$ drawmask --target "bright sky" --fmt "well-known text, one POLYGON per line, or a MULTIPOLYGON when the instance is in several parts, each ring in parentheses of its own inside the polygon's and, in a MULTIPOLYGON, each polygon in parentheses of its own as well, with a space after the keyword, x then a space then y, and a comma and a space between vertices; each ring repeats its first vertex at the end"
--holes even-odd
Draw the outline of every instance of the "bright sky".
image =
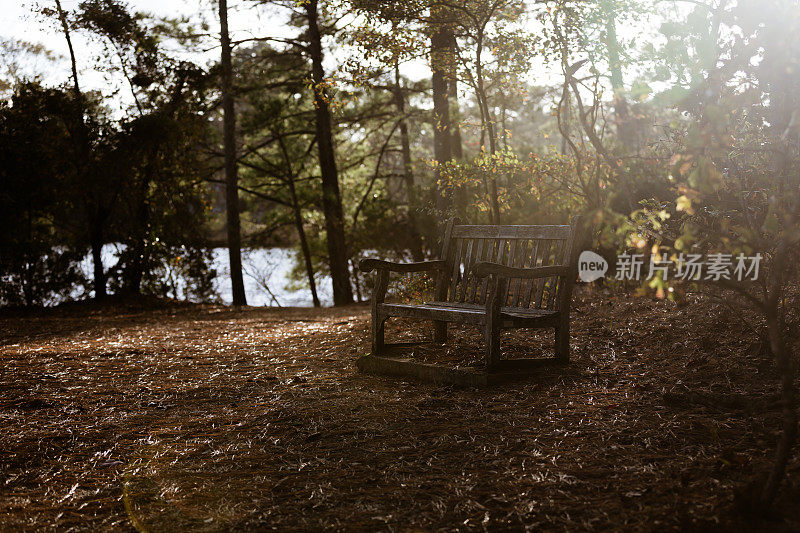
MULTIPOLYGON (((55 7, 55 0, 0 0, 2 7, 0 14, 0 37, 7 39, 12 38, 45 45, 49 49, 63 56, 56 66, 48 67, 49 74, 44 80, 49 83, 62 83, 70 77, 67 46, 62 31, 51 21, 46 21, 32 12, 35 6, 55 7)), ((273 16, 252 7, 252 3, 245 0, 229 0, 229 25, 233 40, 257 36, 288 36, 290 32, 283 23, 282 10, 273 16)), ((132 11, 148 12, 158 16, 173 16, 189 15, 196 16, 198 12, 204 12, 212 32, 219 32, 216 11, 216 0, 127 0, 132 11)), ((87 88, 106 89, 110 83, 93 68, 95 59, 102 47, 96 42, 87 41, 82 35, 76 34, 72 36, 78 58, 81 78, 87 88)), ((424 64, 420 63, 404 67, 404 74, 415 79, 430 75, 424 64)), ((61 0, 65 10, 75 9, 81 0, 61 0)), ((217 59, 218 49, 205 54, 209 60, 217 59)))
MULTIPOLYGON (((48 77, 48 81, 56 81, 69 75, 68 51, 64 35, 53 21, 47 21, 33 12, 37 6, 55 8, 55 2, 51 0, 0 0, 3 7, 0 17, 0 37, 19 39, 35 43, 41 43, 51 50, 64 56, 60 69, 53 72, 52 79, 48 77)), ((137 0, 130 5, 138 9, 160 15, 177 15, 190 12, 190 6, 186 0, 137 0)), ((97 45, 89 42, 80 35, 76 34, 72 37, 81 72, 84 76, 91 75, 91 56, 99 49, 97 45)), ((62 0, 62 5, 65 10, 75 9, 81 0, 62 0)))
MULTIPOLYGON (((4 39, 16 39, 41 44, 62 57, 53 65, 38 64, 31 66, 32 74, 44 74, 43 81, 49 84, 59 84, 69 80, 70 70, 68 50, 65 38, 59 26, 52 20, 45 20, 34 12, 36 6, 55 7, 55 0, 0 0, 0 36, 4 39)), ((269 17, 254 9, 245 7, 253 4, 238 0, 229 0, 229 23, 232 39, 242 39, 254 36, 256 32, 261 35, 281 35, 285 30, 278 17, 269 17)), ((216 14, 216 0, 129 0, 128 4, 132 11, 148 12, 156 16, 180 17, 184 15, 196 17, 199 12, 205 13, 211 32, 219 32, 216 14)), ((120 80, 110 80, 95 68, 102 46, 99 42, 88 40, 78 32, 71 34, 77 58, 82 85, 89 89, 100 89, 105 94, 111 93, 120 80)), ((220 50, 216 49, 199 55, 201 62, 215 60, 220 50)), ((71 10, 77 7, 81 0, 61 0, 64 10, 71 10)), ((127 99, 123 93, 122 99, 127 99)))
MULTIPOLYGON (((47 21, 32 12, 36 6, 55 7, 55 0, 0 0, 0 36, 4 39, 19 39, 34 43, 41 43, 62 57, 53 65, 39 63, 31 66, 29 74, 44 74, 43 82, 54 85, 67 82, 70 76, 67 45, 63 34, 53 20, 47 21)), ((271 14, 252 8, 253 3, 246 0, 229 0, 229 23, 233 40, 257 36, 288 36, 291 31, 282 23, 285 19, 280 12, 271 14)), ((88 41, 82 34, 76 33, 73 38, 82 85, 88 89, 100 90, 108 97, 117 89, 117 101, 122 105, 131 104, 127 86, 118 79, 111 79, 96 69, 102 47, 98 42, 88 41)), ((148 12, 158 16, 172 16, 191 15, 195 18, 199 12, 204 13, 211 32, 218 32, 216 9, 217 0, 127 0, 131 10, 148 12)), ((535 83, 557 82, 560 72, 549 72, 540 65, 532 65, 530 79, 535 83)), ((429 72, 423 62, 404 66, 404 75, 416 79, 429 76, 429 72)), ((642 27, 637 29, 627 28, 617 28, 621 38, 630 37, 632 33, 642 34, 642 27)), ((201 63, 215 60, 219 51, 215 49, 200 55, 201 63)), ((80 0, 62 0, 63 9, 72 10, 79 4, 80 0)), ((329 56, 330 68, 334 68, 335 60, 329 56)))

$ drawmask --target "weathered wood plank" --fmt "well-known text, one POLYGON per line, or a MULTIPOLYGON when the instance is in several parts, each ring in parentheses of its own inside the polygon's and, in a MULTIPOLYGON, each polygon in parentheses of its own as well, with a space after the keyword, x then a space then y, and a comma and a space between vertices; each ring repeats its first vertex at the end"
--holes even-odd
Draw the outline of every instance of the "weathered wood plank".
POLYGON ((361 372, 399 378, 411 379, 434 384, 447 384, 462 387, 485 387, 525 378, 544 367, 558 365, 562 362, 555 359, 531 359, 500 361, 496 372, 481 371, 477 369, 473 370, 468 368, 453 368, 421 362, 406 358, 380 357, 365 354, 356 361, 357 367, 361 372))
MULTIPOLYGON (((497 262, 501 259, 503 248, 500 246, 501 242, 497 239, 488 239, 487 242, 488 251, 487 256, 488 260, 492 262, 497 262)), ((489 278, 484 278, 482 282, 478 298, 478 303, 485 304, 488 293, 489 283, 489 278)))
POLYGON ((474 239, 468 239, 464 261, 464 271, 461 282, 459 285, 457 302, 465 302, 470 281, 475 277, 471 272, 472 264, 474 263, 473 256, 473 251, 474 239))
POLYGON ((410 378, 415 380, 437 384, 448 384, 471 387, 477 387, 486 386, 489 382, 487 372, 464 370, 419 362, 408 359, 400 359, 385 357, 378 357, 367 355, 358 359, 356 363, 360 371, 364 372, 402 378, 410 378))
MULTIPOLYGON (((517 307, 505 306, 500 309, 504 315, 519 317, 542 318, 558 315, 557 311, 541 309, 525 309, 517 307)), ((461 309, 473 309, 485 312, 485 304, 460 303, 448 302, 433 302, 421 305, 428 306, 461 309)), ((409 304, 384 304, 387 305, 411 305, 409 304)), ((418 307, 414 305, 412 307, 418 307)))
MULTIPOLYGON (((539 262, 541 266, 546 266, 549 261, 550 252, 553 242, 552 240, 542 241, 540 247, 541 249, 539 262)), ((532 305, 533 308, 541 308, 541 304, 546 283, 546 279, 540 279, 536 281, 536 293, 532 305)))
POLYGON ((371 258, 364 258, 359 261, 359 268, 363 273, 368 273, 374 270, 385 270, 393 272, 408 273, 428 271, 439 271, 444 270, 446 266, 446 262, 442 260, 437 260, 407 263, 400 263, 371 258))
MULTIPOLYGON (((518 306, 520 302, 520 296, 523 285, 526 281, 517 277, 514 281, 514 286, 510 306, 518 306)), ((526 262, 528 247, 531 241, 530 239, 525 239, 520 241, 519 254, 519 258, 516 265, 511 265, 524 268, 526 262)))
MULTIPOLYGON (((474 278, 470 292, 468 302, 473 303, 477 303, 478 290, 484 281, 478 278, 474 278)), ((486 239, 477 239, 478 243, 478 246, 476 254, 476 261, 482 261, 484 258, 485 250, 488 246, 485 248, 486 239)))
POLYGON ((556 358, 526 358, 522 359, 511 359, 501 360, 496 367, 496 372, 501 373, 514 371, 515 372, 522 372, 536 370, 544 367, 563 364, 563 362, 556 358))
POLYGON ((498 226, 488 225, 456 225, 453 230, 453 238, 486 238, 509 239, 517 238, 538 239, 565 239, 569 237, 570 225, 502 225, 498 226))
MULTIPOLYGON (((447 296, 449 277, 449 270, 446 265, 444 269, 440 272, 436 279, 435 298, 438 300, 445 300, 447 296)), ((450 218, 445 225, 442 246, 440 258, 448 262, 452 238, 452 233, 455 223, 455 218, 450 218)), ((447 323, 443 321, 434 322, 434 340, 439 343, 446 343, 447 333, 447 323)))
MULTIPOLYGON (((428 304, 417 305, 407 304, 381 304, 379 308, 379 317, 384 320, 389 317, 397 317, 414 318, 480 325, 484 325, 486 321, 486 306, 479 304, 458 303, 450 302, 433 302, 428 304)), ((524 309, 506 306, 501 308, 501 327, 544 326, 558 320, 559 312, 536 309, 524 309)))
MULTIPOLYGON (((446 263, 445 268, 441 271, 440 271, 436 281, 435 296, 437 300, 445 300, 449 283, 449 263, 446 263)), ((452 231, 454 226, 455 220, 452 218, 447 221, 445 226, 442 244, 442 248, 440 258, 446 262, 450 261, 449 255, 450 253, 452 237, 452 231)))
POLYGON ((380 312, 383 317, 393 316, 398 317, 418 318, 439 321, 463 323, 481 325, 485 323, 485 310, 479 307, 474 309, 449 307, 432 304, 417 305, 399 304, 382 304, 380 312))
MULTIPOLYGON (((506 265, 513 268, 515 266, 514 263, 516 259, 517 247, 519 239, 509 239, 509 248, 508 255, 506 259, 506 265)), ((502 296, 502 302, 504 306, 508 304, 509 297, 511 296, 511 284, 510 286, 512 280, 508 280, 506 288, 507 288, 506 292, 502 296)))
MULTIPOLYGON (((530 305, 531 295, 533 293, 535 285, 535 280, 533 279, 527 281, 523 287, 521 299, 519 306, 527 309, 530 305)), ((531 241, 531 245, 530 256, 528 262, 527 267, 531 268, 537 266, 537 257, 540 241, 537 239, 531 241)))
MULTIPOLYGON (((559 282, 559 278, 551 278, 546 308, 549 309, 554 309, 559 282)), ((556 249, 554 255, 554 263, 564 265, 563 258, 566 242, 562 240, 558 240, 555 245, 556 249)))
POLYGON ((373 295, 371 301, 371 345, 372 353, 376 355, 382 353, 384 346, 384 326, 385 322, 380 315, 379 308, 384 301, 388 285, 389 273, 387 270, 377 270, 373 295))
POLYGON ((563 279, 563 285, 558 302, 559 317, 555 334, 555 348, 556 358, 563 363, 568 363, 570 356, 569 334, 570 328, 570 309, 572 290, 577 275, 578 265, 578 257, 589 236, 585 230, 582 216, 575 216, 571 222, 571 232, 564 251, 564 256, 569 266, 569 272, 563 279))
POLYGON ((553 276, 558 276, 565 275, 568 269, 566 266, 540 266, 529 268, 510 267, 496 263, 482 262, 476 265, 473 269, 477 275, 482 277, 492 275, 496 275, 510 279, 528 279, 549 278, 553 276))
POLYGON ((495 369, 500 360, 501 355, 500 350, 501 310, 508 291, 508 280, 505 278, 496 278, 490 281, 491 285, 485 312, 486 320, 484 337, 485 347, 485 362, 487 370, 491 370, 495 369))
POLYGON ((464 239, 458 238, 455 241, 454 254, 453 259, 449 293, 447 299, 449 301, 457 301, 457 296, 456 292, 461 276, 462 260, 461 258, 463 250, 464 239))

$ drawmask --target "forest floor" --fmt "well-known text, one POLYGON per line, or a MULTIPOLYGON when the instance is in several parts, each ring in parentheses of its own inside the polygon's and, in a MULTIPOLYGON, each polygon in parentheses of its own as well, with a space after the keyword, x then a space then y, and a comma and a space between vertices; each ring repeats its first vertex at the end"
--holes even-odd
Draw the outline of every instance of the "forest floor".
MULTIPOLYGON (((369 310, 365 305, 336 309, 243 309, 159 302, 127 305, 78 304, 22 315, 0 314, 0 531, 43 529, 200 530, 541 530, 647 530, 800 531, 800 460, 794 458, 774 512, 767 518, 741 514, 735 504, 735 491, 770 466, 779 428, 775 372, 760 337, 739 312, 695 295, 684 305, 629 296, 580 292, 573 313, 573 361, 568 367, 544 369, 530 379, 486 389, 457 389, 360 374, 354 360, 368 350, 369 310)), ((413 354, 426 359, 437 355, 465 364, 479 360, 482 348, 476 328, 452 328, 450 344, 413 354)), ((509 354, 540 350, 552 337, 522 331, 502 337, 509 354)), ((388 337, 430 335, 428 323, 389 322, 388 337)))

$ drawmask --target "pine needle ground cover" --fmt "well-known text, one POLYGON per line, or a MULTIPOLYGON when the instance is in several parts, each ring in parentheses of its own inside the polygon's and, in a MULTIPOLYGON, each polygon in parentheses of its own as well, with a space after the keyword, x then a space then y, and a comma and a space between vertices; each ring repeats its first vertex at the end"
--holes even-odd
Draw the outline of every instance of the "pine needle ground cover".
MULTIPOLYGON (((359 374, 353 362, 369 349, 369 313, 366 305, 334 309, 245 309, 161 303, 124 307, 76 305, 15 317, 0 315, 0 530, 42 529, 237 530, 607 530, 800 530, 800 463, 791 462, 787 482, 772 518, 751 518, 736 511, 735 491, 771 464, 780 416, 773 365, 759 335, 739 315, 705 298, 691 297, 688 305, 596 293, 581 293, 573 311, 573 362, 565 369, 544 369, 531 379, 487 389, 456 389, 359 374)), ((482 346, 477 328, 452 329, 448 346, 409 347, 408 356, 468 366, 482 360, 482 346)), ((503 336, 504 353, 529 355, 552 336, 519 331, 503 336)), ((388 341, 430 335, 426 324, 389 321, 388 341)))

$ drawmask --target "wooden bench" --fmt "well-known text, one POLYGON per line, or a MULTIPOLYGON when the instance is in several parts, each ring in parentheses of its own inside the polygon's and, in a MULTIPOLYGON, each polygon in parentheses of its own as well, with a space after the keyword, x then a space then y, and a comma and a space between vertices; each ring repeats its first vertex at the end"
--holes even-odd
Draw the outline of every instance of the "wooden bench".
POLYGON ((549 363, 567 363, 569 359, 569 314, 572 288, 577 275, 577 258, 582 240, 578 238, 580 225, 579 217, 574 217, 571 225, 457 225, 452 219, 445 225, 440 260, 411 263, 399 263, 367 258, 359 262, 362 272, 376 271, 371 307, 372 353, 357 360, 362 371, 418 378, 426 380, 467 384, 484 384, 503 374, 518 375, 522 371, 549 363), (402 317, 434 321, 434 343, 446 343, 448 322, 473 324, 484 329, 486 372, 480 375, 457 369, 447 369, 410 360, 385 357, 384 324, 391 317, 402 317), (503 360, 500 351, 500 330, 508 328, 542 328, 555 327, 555 358, 543 358, 503 360), (430 272, 436 275, 435 300, 419 305, 385 302, 390 272, 406 273, 430 272))

